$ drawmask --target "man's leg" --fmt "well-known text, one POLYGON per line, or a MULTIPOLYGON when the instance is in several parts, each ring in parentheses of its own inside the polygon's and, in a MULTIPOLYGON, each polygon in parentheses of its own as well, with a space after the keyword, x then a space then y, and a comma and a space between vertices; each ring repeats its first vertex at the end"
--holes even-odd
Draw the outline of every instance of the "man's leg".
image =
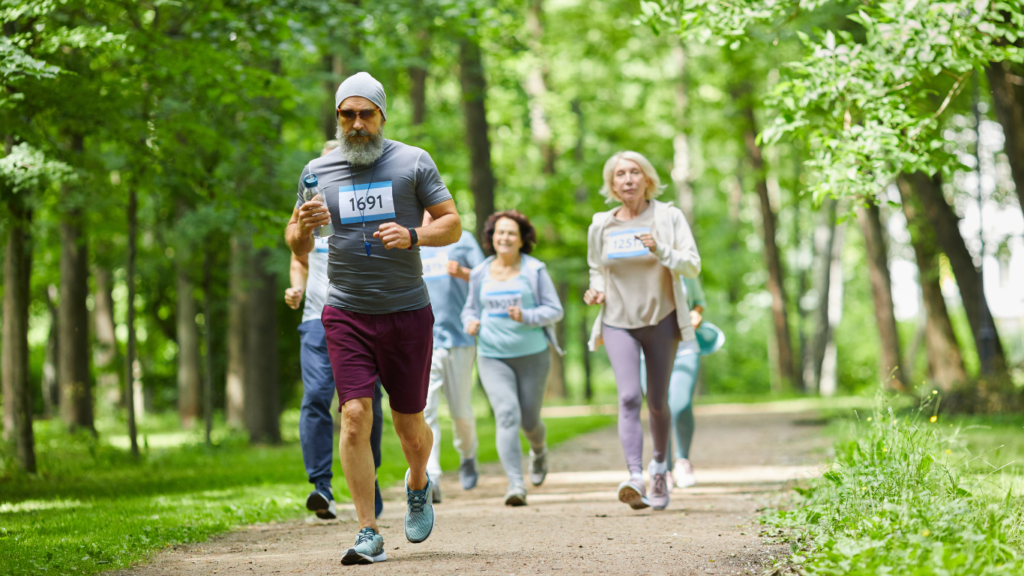
POLYGON ((341 433, 339 449, 341 463, 361 528, 370 527, 379 532, 376 524, 374 510, 374 491, 375 473, 373 455, 370 446, 370 437, 373 423, 372 398, 354 398, 344 403, 341 409, 341 433))
POLYGON ((330 412, 330 405, 335 392, 334 379, 328 355, 324 329, 319 320, 312 320, 299 325, 301 342, 300 355, 304 391, 300 411, 299 431, 304 464, 310 483, 314 484, 315 490, 307 500, 307 507, 323 519, 332 519, 337 516, 333 508, 333 495, 331 487, 333 452, 333 424, 330 412))
POLYGON ((373 419, 370 438, 371 450, 373 455, 375 470, 374 505, 375 517, 379 517, 383 510, 383 503, 381 494, 379 488, 379 484, 376 479, 376 471, 381 465, 382 460, 381 451, 381 444, 383 428, 382 393, 382 388, 379 378, 374 387, 374 394, 372 406, 373 419))
POLYGON ((408 482, 409 488, 414 491, 424 490, 428 482, 426 469, 433 440, 432 431, 425 421, 423 412, 412 414, 404 414, 391 410, 395 429, 400 440, 405 457, 409 465, 410 472, 408 482))
POLYGON ((472 369, 476 353, 475 347, 455 347, 449 350, 447 377, 444 384, 444 390, 453 422, 453 444, 463 462, 468 460, 475 461, 478 445, 475 427, 475 419, 471 403, 473 386, 472 369))

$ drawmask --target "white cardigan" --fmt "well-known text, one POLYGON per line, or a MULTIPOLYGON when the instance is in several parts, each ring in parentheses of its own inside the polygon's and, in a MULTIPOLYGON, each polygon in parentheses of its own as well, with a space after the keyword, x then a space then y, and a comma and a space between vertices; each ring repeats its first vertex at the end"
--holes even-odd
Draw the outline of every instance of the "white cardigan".
MULTIPOLYGON (((672 273, 676 315, 683 341, 690 341, 696 338, 690 317, 685 286, 680 277, 697 278, 701 270, 701 260, 690 228, 682 211, 670 204, 656 200, 650 200, 654 211, 654 225, 651 233, 657 245, 654 255, 672 273)), ((603 240, 605 228, 619 207, 608 211, 596 213, 588 231, 588 263, 590 270, 590 288, 603 294, 606 290, 608 270, 602 264, 603 240)), ((588 348, 594 352, 603 342, 601 335, 604 309, 603 305, 592 328, 588 348)))

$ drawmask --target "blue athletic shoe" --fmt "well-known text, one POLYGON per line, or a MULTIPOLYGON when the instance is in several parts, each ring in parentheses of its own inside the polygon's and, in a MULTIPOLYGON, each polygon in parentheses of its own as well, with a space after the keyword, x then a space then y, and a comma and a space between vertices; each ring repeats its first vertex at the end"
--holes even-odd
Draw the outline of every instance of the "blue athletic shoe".
POLYGON ((371 564, 377 562, 381 562, 386 560, 386 554, 384 549, 382 536, 372 528, 366 527, 359 531, 355 545, 346 551, 341 561, 343 565, 366 564, 371 564))
POLYGON ((374 504, 375 510, 375 518, 379 518, 382 513, 383 509, 383 502, 379 486, 379 484, 375 479, 375 500, 374 504))
POLYGON ((409 488, 409 482, 410 470, 407 470, 405 479, 408 509, 404 523, 406 538, 412 543, 420 543, 426 540, 431 534, 435 521, 431 490, 432 486, 429 477, 427 485, 422 490, 414 491, 409 488))

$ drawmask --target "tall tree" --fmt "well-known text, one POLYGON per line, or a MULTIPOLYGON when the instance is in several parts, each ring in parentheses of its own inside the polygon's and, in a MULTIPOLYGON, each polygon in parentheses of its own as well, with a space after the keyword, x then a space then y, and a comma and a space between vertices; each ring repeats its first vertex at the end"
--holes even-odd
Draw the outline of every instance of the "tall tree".
MULTIPOLYGON (((59 365, 58 372, 60 380, 62 418, 70 429, 83 429, 94 431, 94 403, 89 361, 89 314, 87 306, 88 290, 88 245, 84 221, 84 210, 80 207, 74 206, 65 212, 61 222, 60 302, 59 313, 59 365)), ((70 138, 70 154, 80 158, 84 151, 84 137, 80 134, 72 134, 70 138)), ((65 185, 67 195, 71 193, 70 185, 65 185)))
POLYGON ((250 292, 249 279, 251 268, 251 237, 243 231, 233 235, 230 242, 231 250, 231 269, 228 307, 227 346, 227 368, 225 398, 226 419, 229 425, 242 428, 245 424, 245 406, 247 367, 246 359, 248 350, 249 320, 248 316, 250 292))
POLYGON ((487 87, 480 47, 477 39, 467 36, 459 40, 460 79, 465 125, 465 135, 467 146, 470 152, 470 189, 474 197, 474 210, 476 218, 476 238, 483 238, 483 231, 486 220, 495 210, 495 189, 496 183, 491 163, 491 148, 485 102, 487 87))
POLYGON ((118 350, 115 331, 113 292, 113 273, 107 265, 95 266, 93 275, 95 284, 93 322, 96 340, 94 347, 94 364, 97 370, 97 384, 96 397, 109 405, 118 405, 121 398, 119 368, 116 364, 118 350))
POLYGON ((524 88, 529 97, 529 108, 530 128, 533 141, 540 149, 542 161, 542 173, 550 175, 554 174, 557 154, 554 147, 554 136, 546 109, 546 101, 549 92, 547 80, 547 66, 544 54, 544 19, 543 0, 530 0, 526 13, 526 23, 528 31, 528 43, 534 61, 527 73, 524 83, 524 88))
POLYGON ((899 338, 896 323, 888 260, 887 244, 879 206, 873 202, 860 210, 858 218, 865 241, 876 322, 879 332, 881 345, 880 366, 881 379, 887 389, 906 391, 906 380, 903 369, 899 338))
POLYGON ((408 73, 411 81, 410 96, 412 110, 411 125, 420 127, 425 121, 427 109, 426 96, 426 86, 428 75, 428 68, 431 56, 430 39, 430 34, 428 30, 424 29, 416 33, 416 43, 419 49, 416 59, 408 68, 408 73))
POLYGON ((253 281, 249 296, 246 375, 244 382, 244 408, 245 424, 252 443, 279 443, 281 439, 279 421, 280 409, 277 346, 277 307, 280 296, 276 286, 276 274, 270 267, 270 250, 265 248, 255 251, 252 259, 253 281))
POLYGON ((816 285, 818 299, 814 325, 815 329, 811 344, 810 364, 806 369, 804 376, 804 390, 809 393, 820 392, 823 366, 827 345, 832 339, 832 323, 829 316, 830 291, 832 290, 832 264, 836 241, 836 229, 837 201, 833 198, 827 198, 822 205, 822 221, 817 230, 815 236, 818 270, 816 285))
POLYGON ((688 100, 686 76, 686 65, 687 57, 684 47, 680 45, 672 47, 672 55, 679 76, 676 86, 675 109, 675 118, 676 133, 673 139, 673 163, 671 176, 675 189, 676 201, 692 227, 694 221, 694 195, 690 180, 690 149, 687 135, 685 130, 686 124, 686 113, 688 100))
MULTIPOLYGON (((914 185, 931 185, 931 180, 922 174, 909 176, 904 174, 898 180, 898 187, 901 195, 903 211, 906 217, 918 268, 918 281, 921 287, 926 319, 925 326, 925 339, 929 367, 932 377, 939 388, 948 391, 958 384, 966 381, 967 377, 960 348, 955 336, 941 289, 939 273, 939 256, 935 231, 923 216, 918 192, 913 189, 914 185)), ((908 365, 905 369, 909 370, 913 367, 908 365)))
MULTIPOLYGON (((15 193, 7 182, 0 182, 0 196, 7 204, 9 215, 4 279, 2 346, 3 439, 15 441, 18 462, 24 470, 34 474, 36 467, 32 422, 31 389, 29 366, 28 326, 29 294, 32 265, 32 211, 26 204, 24 195, 15 193)), ((6 154, 10 155, 12 142, 9 137, 5 142, 6 154)))
MULTIPOLYGON (((942 176, 937 171, 934 176, 929 177, 921 171, 906 176, 920 203, 925 216, 935 231, 939 246, 948 258, 956 280, 964 307, 974 338, 976 347, 982 342, 981 327, 981 318, 983 313, 991 318, 986 296, 982 291, 980 275, 975 267, 973 259, 960 232, 959 225, 959 218, 951 206, 947 203, 942 190, 942 176)), ((1002 379, 1007 374, 1005 357, 997 329, 991 325, 993 353, 992 367, 995 374, 1002 379)))
POLYGON ((986 69, 991 91, 992 98, 997 118, 1003 128, 1004 140, 1004 149, 1007 155, 1019 202, 1024 212, 1024 66, 1006 61, 991 63, 986 69))
POLYGON ((752 99, 752 87, 745 82, 733 87, 733 96, 736 103, 740 108, 743 129, 742 136, 746 151, 755 179, 755 188, 760 202, 765 262, 769 274, 768 289, 772 297, 772 316, 774 328, 774 338, 780 379, 788 386, 796 384, 795 365, 787 311, 788 306, 784 284, 784 274, 780 251, 776 239, 776 215, 770 200, 766 176, 766 168, 761 148, 757 140, 758 132, 752 99))
POLYGON ((200 395, 201 391, 199 333, 196 325, 197 305, 194 295, 194 287, 191 279, 188 259, 183 252, 177 265, 177 288, 176 331, 178 350, 177 360, 178 410, 182 427, 192 429, 200 412, 200 395))

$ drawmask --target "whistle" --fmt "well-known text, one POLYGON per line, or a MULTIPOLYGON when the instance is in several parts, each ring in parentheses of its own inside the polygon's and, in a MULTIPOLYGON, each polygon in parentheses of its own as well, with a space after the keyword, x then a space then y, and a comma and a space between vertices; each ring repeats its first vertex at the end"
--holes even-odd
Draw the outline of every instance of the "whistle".
POLYGON ((369 258, 371 255, 371 243, 367 242, 364 242, 364 246, 366 253, 366 254, 369 258))

